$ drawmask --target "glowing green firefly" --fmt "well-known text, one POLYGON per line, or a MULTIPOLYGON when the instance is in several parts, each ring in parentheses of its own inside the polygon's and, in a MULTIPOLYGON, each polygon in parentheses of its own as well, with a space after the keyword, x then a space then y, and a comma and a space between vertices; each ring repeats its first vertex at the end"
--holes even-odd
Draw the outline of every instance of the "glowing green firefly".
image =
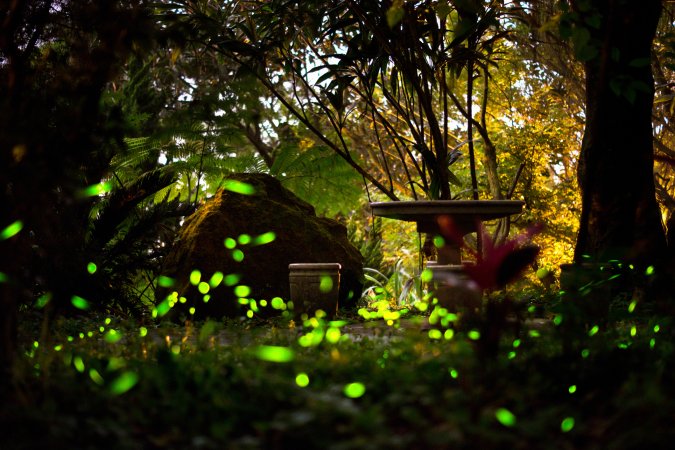
POLYGON ((223 281, 224 277, 223 273, 219 271, 216 271, 212 276, 209 282, 209 284, 211 288, 215 288, 219 286, 222 281, 223 281))
POLYGON ((237 262, 241 262, 244 260, 245 256, 243 252, 239 249, 236 249, 232 251, 232 258, 237 262))
POLYGON ((75 367, 78 372, 83 373, 85 369, 85 366, 83 361, 81 357, 76 355, 73 359, 73 363, 75 367))
POLYGON ((93 275, 97 270, 97 266, 95 263, 91 262, 90 261, 87 265, 87 271, 88 273, 93 275))
POLYGON ((225 275, 224 282, 226 286, 233 286, 237 284, 241 279, 241 275, 237 274, 230 274, 226 276, 225 275))
POLYGON ((209 292, 210 288, 210 284, 202 281, 198 285, 198 289, 201 294, 206 294, 209 292))
POLYGON ((90 308, 89 302, 83 298, 78 296, 72 296, 71 301, 72 305, 79 309, 84 310, 86 310, 90 308))
POLYGON ((236 240, 230 237, 229 237, 224 240, 224 245, 226 248, 231 250, 236 248, 237 244, 236 240))
POLYGON ((201 279, 201 272, 198 270, 193 270, 190 275, 190 283, 195 286, 196 286, 200 283, 201 279))
POLYGON ((117 378, 111 382, 109 388, 110 392, 114 395, 120 395, 126 393, 136 385, 138 381, 138 376, 136 373, 129 371, 123 373, 117 378))
POLYGON ((468 335, 469 339, 474 340, 479 340, 481 336, 481 334, 479 331, 475 330, 470 330, 467 335, 468 335))
POLYGON ((511 427, 515 426, 516 422, 516 416, 512 412, 505 408, 500 408, 495 412, 495 416, 499 422, 503 425, 507 427, 511 427))
POLYGON ((250 287, 249 287, 245 285, 239 285, 234 288, 234 293, 237 297, 244 298, 248 297, 250 295, 251 291, 250 287))
POLYGON ((561 431, 566 433, 567 432, 571 431, 574 427, 575 423, 575 419, 572 417, 566 417, 561 423, 561 431))
POLYGON ((104 194, 108 192, 112 189, 112 183, 109 181, 103 182, 92 185, 80 190, 77 194, 81 197, 85 197, 98 196, 104 194))
POLYGON ((239 244, 244 245, 251 243, 252 239, 250 235, 246 234, 241 234, 238 238, 237 240, 239 244))
POLYGON ((167 288, 170 287, 174 286, 175 282, 175 280, 167 276, 161 275, 160 275, 157 280, 159 286, 167 288))
POLYGON ((234 180, 227 180, 222 183, 221 187, 226 190, 240 194, 245 195, 253 195, 256 191, 254 187, 250 184, 234 180))
POLYGON ((436 340, 441 339, 442 335, 441 331, 437 329, 432 329, 428 331, 428 335, 430 339, 432 339, 436 340))
POLYGON ((278 346, 271 346, 263 345, 258 347, 255 351, 255 355, 260 359, 266 361, 280 363, 284 363, 292 361, 294 358, 294 352, 291 348, 278 346))
POLYGON ((276 238, 276 234, 271 231, 260 235, 253 239, 252 244, 253 245, 264 245, 273 242, 276 238))
POLYGON ((322 275, 320 279, 320 282, 319 289, 322 293, 326 293, 331 291, 333 287, 333 282, 332 278, 328 275, 322 275))
POLYGON ((89 375, 92 380, 93 381, 98 385, 102 385, 106 382, 104 380, 100 374, 97 370, 93 368, 89 370, 89 375))
POLYGON ((305 387, 309 385, 309 378, 307 374, 305 373, 299 373, 296 377, 295 382, 296 380, 296 384, 300 387, 305 387))
POLYGON ((364 395, 366 391, 365 384, 358 382, 354 382, 346 385, 345 386, 343 391, 346 396, 350 398, 358 398, 364 395))

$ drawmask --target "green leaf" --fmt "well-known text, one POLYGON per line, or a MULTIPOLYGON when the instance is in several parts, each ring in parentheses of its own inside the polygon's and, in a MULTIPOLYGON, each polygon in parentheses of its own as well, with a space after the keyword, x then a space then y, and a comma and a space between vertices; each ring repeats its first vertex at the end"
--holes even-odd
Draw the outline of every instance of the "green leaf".
POLYGON ((389 28, 392 28, 398 24, 403 18, 405 13, 404 9, 400 3, 396 3, 387 10, 386 17, 389 28))
POLYGON ((462 185, 461 181, 457 177, 453 172, 448 171, 448 176, 449 182, 453 185, 458 186, 456 187, 461 187, 462 185))

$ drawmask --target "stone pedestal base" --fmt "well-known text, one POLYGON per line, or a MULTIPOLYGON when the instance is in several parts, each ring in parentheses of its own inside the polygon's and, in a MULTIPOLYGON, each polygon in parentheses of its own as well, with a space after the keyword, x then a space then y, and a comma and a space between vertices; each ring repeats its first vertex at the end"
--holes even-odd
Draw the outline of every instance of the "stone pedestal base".
POLYGON ((434 292, 434 297, 438 299, 439 305, 451 312, 462 311, 474 311, 480 309, 482 302, 482 293, 470 280, 464 272, 462 265, 441 265, 434 261, 428 261, 425 267, 432 271, 432 285, 431 287, 434 292))
POLYGON ((294 305, 294 312, 297 317, 304 313, 311 317, 319 310, 324 311, 329 319, 337 314, 341 264, 337 263, 295 263, 289 265, 290 299, 294 305))

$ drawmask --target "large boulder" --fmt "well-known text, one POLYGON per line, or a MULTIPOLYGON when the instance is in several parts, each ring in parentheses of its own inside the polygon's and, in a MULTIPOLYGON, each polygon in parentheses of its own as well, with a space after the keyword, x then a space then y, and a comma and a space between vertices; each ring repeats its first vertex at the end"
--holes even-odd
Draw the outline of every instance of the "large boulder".
POLYGON ((173 293, 176 308, 185 311, 194 305, 197 317, 233 317, 243 312, 239 301, 239 297, 269 301, 275 297, 289 300, 289 263, 338 263, 342 264, 339 298, 339 307, 352 307, 361 294, 363 275, 363 259, 360 253, 348 240, 346 228, 334 220, 317 217, 313 207, 283 187, 278 180, 266 174, 237 174, 230 177, 229 190, 221 189, 185 220, 174 245, 164 262, 163 275, 175 279, 172 287, 158 289, 157 296, 160 301, 173 293), (245 193, 247 185, 253 187, 253 193, 245 193), (220 272, 226 277, 219 284, 220 272), (182 297, 184 301, 175 302, 182 297))

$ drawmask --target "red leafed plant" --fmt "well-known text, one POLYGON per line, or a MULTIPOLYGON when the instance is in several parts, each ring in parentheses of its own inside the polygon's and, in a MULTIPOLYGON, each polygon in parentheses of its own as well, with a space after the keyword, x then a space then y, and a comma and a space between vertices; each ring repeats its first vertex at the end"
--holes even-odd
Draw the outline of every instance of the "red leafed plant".
POLYGON ((496 244, 486 230, 482 223, 478 223, 478 230, 481 235, 483 245, 482 254, 476 251, 465 244, 462 234, 449 216, 442 216, 437 219, 443 238, 454 242, 472 255, 475 259, 475 263, 464 263, 464 271, 482 290, 489 290, 502 288, 507 284, 519 277, 526 268, 534 262, 539 252, 539 247, 530 243, 532 236, 541 231, 541 226, 530 227, 526 232, 506 241, 501 244, 496 244))

